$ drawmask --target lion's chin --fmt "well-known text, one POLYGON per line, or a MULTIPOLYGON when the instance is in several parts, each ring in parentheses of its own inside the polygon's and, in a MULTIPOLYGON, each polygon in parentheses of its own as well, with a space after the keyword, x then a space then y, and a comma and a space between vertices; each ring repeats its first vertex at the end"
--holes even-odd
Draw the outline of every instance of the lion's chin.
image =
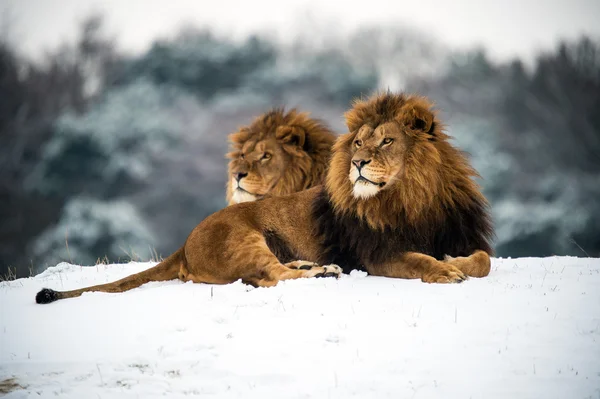
POLYGON ((368 182, 362 181, 358 181, 354 183, 353 190, 353 194, 355 198, 362 199, 367 199, 377 195, 380 190, 380 187, 374 184, 368 182))
POLYGON ((237 189, 235 189, 233 193, 232 198, 233 202, 237 203, 250 202, 255 201, 259 198, 255 195, 243 190, 237 189))

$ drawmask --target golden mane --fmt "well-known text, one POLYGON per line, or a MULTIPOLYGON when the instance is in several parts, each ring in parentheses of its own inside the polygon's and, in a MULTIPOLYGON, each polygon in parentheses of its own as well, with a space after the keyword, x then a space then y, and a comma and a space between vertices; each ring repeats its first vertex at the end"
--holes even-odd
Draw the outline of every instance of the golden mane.
POLYGON ((475 203, 484 208, 488 205, 477 184, 471 178, 480 176, 470 165, 465 155, 448 142, 449 137, 444 132, 444 127, 432 109, 433 105, 426 98, 402 94, 380 93, 366 100, 357 100, 345 116, 349 132, 340 137, 334 145, 332 158, 326 182, 327 191, 336 212, 343 214, 351 214, 363 219, 373 228, 398 227, 400 223, 419 224, 434 224, 445 216, 448 209, 467 208, 475 203), (367 200, 359 200, 352 195, 352 185, 348 177, 348 170, 352 156, 350 146, 360 127, 367 125, 374 127, 387 122, 397 122, 409 137, 409 144, 404 161, 404 171, 401 176, 392 182, 392 186, 381 192, 376 196, 367 200))
MULTIPOLYGON (((261 141, 270 141, 276 144, 288 157, 289 161, 276 171, 270 172, 282 174, 271 180, 277 180, 270 188, 268 194, 277 196, 294 193, 314 186, 323 183, 335 135, 327 125, 321 121, 310 117, 308 113, 292 109, 286 112, 284 108, 275 108, 256 118, 249 126, 242 127, 236 132, 229 135, 231 150, 226 156, 230 158, 229 167, 230 176, 240 161, 238 159, 243 148, 248 146, 252 148, 261 141)), ((231 177, 227 182, 228 201, 231 196, 231 177)), ((262 176, 268 178, 272 176, 262 176)))

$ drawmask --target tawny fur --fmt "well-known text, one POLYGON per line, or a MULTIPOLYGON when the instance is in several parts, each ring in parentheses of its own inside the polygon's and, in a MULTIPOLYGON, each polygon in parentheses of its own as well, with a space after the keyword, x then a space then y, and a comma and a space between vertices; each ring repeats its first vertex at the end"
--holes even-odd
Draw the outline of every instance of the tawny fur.
POLYGON ((271 286, 284 279, 324 276, 338 276, 341 271, 336 265, 318 266, 333 263, 341 264, 346 272, 360 267, 373 275, 402 278, 417 278, 430 283, 452 283, 464 281, 468 276, 485 277, 490 271, 491 239, 493 231, 488 212, 488 204, 473 180, 476 174, 463 154, 448 143, 448 138, 426 99, 402 94, 382 93, 356 103, 345 115, 349 132, 336 140, 325 185, 288 195, 232 205, 208 217, 193 230, 182 248, 165 261, 149 270, 113 283, 65 292, 42 290, 36 299, 40 303, 78 296, 87 291, 120 292, 150 281, 173 279, 203 283, 226 284, 240 279, 255 286, 271 286), (374 184, 364 195, 355 195, 355 184, 374 184))
POLYGON ((293 108, 287 112, 282 108, 276 108, 256 118, 249 126, 243 127, 229 136, 232 151, 227 155, 230 160, 228 167, 227 198, 229 204, 256 200, 271 194, 277 196, 294 193, 323 183, 332 145, 336 136, 323 122, 309 117, 308 113, 302 113, 293 108), (235 175, 240 173, 247 174, 237 183, 235 175), (236 190, 238 183, 242 190, 236 190))

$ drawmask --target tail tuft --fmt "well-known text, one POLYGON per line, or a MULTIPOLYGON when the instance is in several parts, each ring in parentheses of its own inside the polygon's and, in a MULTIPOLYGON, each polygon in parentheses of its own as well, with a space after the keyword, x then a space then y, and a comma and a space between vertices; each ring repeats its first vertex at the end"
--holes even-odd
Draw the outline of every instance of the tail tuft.
POLYGON ((47 304, 55 301, 59 299, 58 294, 55 290, 45 288, 43 289, 37 293, 36 298, 36 303, 41 304, 47 304))

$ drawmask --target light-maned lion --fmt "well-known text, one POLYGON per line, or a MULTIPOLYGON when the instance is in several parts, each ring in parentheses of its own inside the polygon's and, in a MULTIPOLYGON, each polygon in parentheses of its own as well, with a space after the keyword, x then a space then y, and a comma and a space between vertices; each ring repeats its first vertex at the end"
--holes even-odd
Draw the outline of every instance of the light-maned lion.
POLYGON ((233 205, 209 216, 193 230, 183 247, 155 267, 112 283, 63 292, 44 289, 37 294, 36 301, 42 303, 78 296, 87 291, 122 292, 149 282, 176 279, 203 283, 226 284, 240 279, 255 286, 274 286, 281 280, 306 277, 337 276, 343 271, 335 264, 342 265, 345 272, 355 269, 364 269, 372 275, 402 278, 417 278, 430 283, 459 283, 469 276, 484 277, 490 272, 490 242, 493 232, 486 201, 473 179, 477 174, 463 154, 451 145, 428 101, 421 97, 384 93, 356 103, 345 115, 349 132, 336 140, 325 184, 294 194, 233 205))
POLYGON ((228 167, 227 199, 230 204, 252 201, 262 198, 266 195, 276 196, 294 193, 323 183, 335 135, 323 122, 309 117, 307 113, 300 113, 294 108, 287 112, 282 108, 276 108, 258 117, 248 126, 243 127, 228 137, 233 150, 227 155, 230 160, 228 167))

